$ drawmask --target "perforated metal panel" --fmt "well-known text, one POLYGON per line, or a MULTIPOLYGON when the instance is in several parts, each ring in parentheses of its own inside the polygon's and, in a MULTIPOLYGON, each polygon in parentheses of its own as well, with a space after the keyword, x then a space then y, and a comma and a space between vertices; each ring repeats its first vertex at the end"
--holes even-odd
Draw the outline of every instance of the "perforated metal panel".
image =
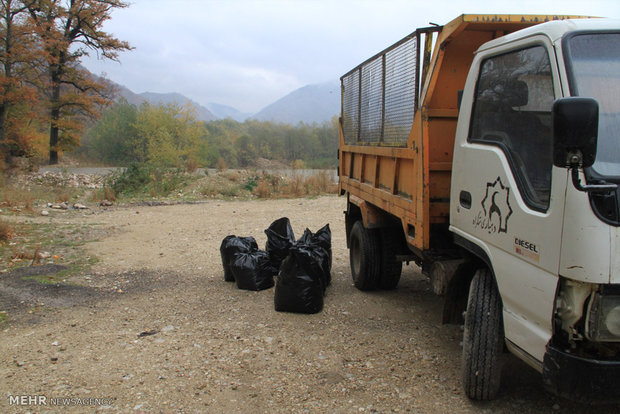
POLYGON ((381 141, 382 129, 383 93, 383 70, 382 59, 377 59, 361 67, 362 80, 361 85, 361 105, 360 140, 366 143, 377 143, 381 141))
POLYGON ((345 144, 406 146, 407 141, 414 117, 417 89, 416 69, 417 61, 417 37, 413 36, 404 39, 364 63, 341 78, 342 84, 342 119, 345 144))
POLYGON ((383 142, 394 144, 406 144, 408 136, 414 120, 416 87, 417 82, 416 73, 417 42, 415 38, 404 43, 386 54, 385 93, 385 104, 383 142))
POLYGON ((353 144, 357 141, 359 133, 359 86, 359 71, 353 71, 350 75, 343 78, 342 81, 342 123, 345 143, 349 144, 353 144))

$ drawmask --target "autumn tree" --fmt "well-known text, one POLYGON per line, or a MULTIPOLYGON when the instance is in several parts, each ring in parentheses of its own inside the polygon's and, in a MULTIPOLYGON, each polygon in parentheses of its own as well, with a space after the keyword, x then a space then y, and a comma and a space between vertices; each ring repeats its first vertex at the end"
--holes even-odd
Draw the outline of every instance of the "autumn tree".
POLYGON ((32 133, 32 128, 28 128, 35 114, 35 91, 31 86, 36 78, 36 65, 38 58, 33 31, 26 21, 26 6, 23 1, 13 0, 0 0, 0 150, 6 158, 17 153, 25 152, 32 133))
POLYGON ((190 159, 195 158, 202 150, 202 145, 207 143, 204 137, 206 133, 201 122, 196 120, 195 108, 188 106, 181 106, 173 104, 154 106, 144 102, 140 107, 133 127, 136 133, 134 137, 128 140, 127 144, 132 150, 132 159, 141 162, 145 162, 158 167, 184 167, 190 159))
POLYGON ((128 3, 121 0, 24 0, 32 24, 40 42, 40 49, 44 57, 47 78, 43 89, 49 104, 50 127, 49 146, 49 164, 57 164, 59 150, 76 143, 85 117, 96 117, 102 105, 109 103, 111 97, 109 85, 104 80, 96 78, 79 66, 80 59, 94 51, 99 57, 117 61, 119 52, 132 49, 128 44, 101 30, 103 25, 109 18, 114 9, 128 7, 128 3))

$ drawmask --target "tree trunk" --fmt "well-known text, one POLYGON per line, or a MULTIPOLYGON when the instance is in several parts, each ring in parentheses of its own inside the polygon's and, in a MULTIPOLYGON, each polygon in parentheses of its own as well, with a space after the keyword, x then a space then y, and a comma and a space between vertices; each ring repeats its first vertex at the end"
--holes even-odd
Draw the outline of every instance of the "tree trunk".
POLYGON ((60 118, 60 111, 59 107, 60 101, 60 84, 56 82, 53 86, 53 90, 51 102, 51 108, 50 131, 49 164, 51 165, 58 164, 58 153, 59 133, 58 122, 60 118))
POLYGON ((7 115, 6 106, 7 105, 4 104, 0 105, 0 146, 3 146, 5 143, 5 138, 6 132, 5 134, 7 119, 7 115))

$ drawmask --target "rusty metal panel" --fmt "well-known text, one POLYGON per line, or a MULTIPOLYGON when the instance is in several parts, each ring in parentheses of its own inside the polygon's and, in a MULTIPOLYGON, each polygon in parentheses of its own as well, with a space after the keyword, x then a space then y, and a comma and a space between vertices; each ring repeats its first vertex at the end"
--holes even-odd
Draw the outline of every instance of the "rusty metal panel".
POLYGON ((395 162, 395 158, 381 157, 381 161, 379 167, 378 180, 377 187, 383 189, 391 194, 393 190, 394 180, 395 162))
POLYGON ((419 184, 414 179, 416 175, 415 173, 413 160, 402 159, 397 163, 397 167, 395 181, 395 194, 400 197, 413 201, 415 198, 416 189, 419 184))
POLYGON ((365 156, 363 163, 363 173, 361 181, 365 183, 368 183, 374 186, 375 180, 375 176, 377 164, 377 156, 365 156))
POLYGON ((556 20, 560 20, 580 18, 590 18, 590 16, 576 15, 497 15, 487 14, 483 15, 471 14, 462 15, 464 22, 485 23, 523 23, 536 24, 556 20))

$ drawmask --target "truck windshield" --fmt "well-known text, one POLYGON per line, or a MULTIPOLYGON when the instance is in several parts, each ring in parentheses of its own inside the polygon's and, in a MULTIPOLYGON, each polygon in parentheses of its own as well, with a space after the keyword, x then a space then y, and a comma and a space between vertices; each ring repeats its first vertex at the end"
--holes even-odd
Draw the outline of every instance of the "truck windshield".
POLYGON ((620 176, 620 33, 588 33, 572 36, 567 42, 569 62, 572 74, 571 81, 571 91, 572 95, 595 98, 599 103, 599 131, 596 161, 593 167, 596 172, 605 176, 620 176))

